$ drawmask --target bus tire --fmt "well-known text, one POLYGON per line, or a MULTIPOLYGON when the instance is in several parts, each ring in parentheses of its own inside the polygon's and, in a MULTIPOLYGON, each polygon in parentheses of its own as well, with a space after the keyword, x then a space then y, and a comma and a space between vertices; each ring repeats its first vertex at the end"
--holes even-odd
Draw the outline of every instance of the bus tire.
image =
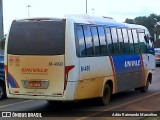
POLYGON ((6 94, 5 89, 5 84, 1 82, 0 83, 0 100, 2 100, 5 96, 5 92, 6 94))
POLYGON ((140 90, 142 93, 147 92, 149 87, 150 82, 149 81, 149 77, 147 80, 146 86, 141 87, 140 90))
POLYGON ((111 93, 110 86, 106 83, 103 90, 103 94, 101 98, 100 99, 100 104, 104 106, 108 104, 109 104, 110 100, 111 93))

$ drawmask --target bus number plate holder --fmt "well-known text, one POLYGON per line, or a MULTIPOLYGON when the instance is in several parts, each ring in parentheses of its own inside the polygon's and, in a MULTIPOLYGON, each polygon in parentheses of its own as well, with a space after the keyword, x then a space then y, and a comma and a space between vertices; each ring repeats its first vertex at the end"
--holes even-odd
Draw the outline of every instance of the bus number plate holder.
POLYGON ((37 81, 29 81, 28 83, 30 87, 41 87, 41 82, 37 81))

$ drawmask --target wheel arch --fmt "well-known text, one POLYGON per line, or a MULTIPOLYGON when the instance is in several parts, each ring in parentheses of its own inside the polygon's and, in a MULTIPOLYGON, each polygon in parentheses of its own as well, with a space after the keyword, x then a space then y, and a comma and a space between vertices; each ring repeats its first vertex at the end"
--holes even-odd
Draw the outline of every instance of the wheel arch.
POLYGON ((110 92, 112 95, 113 91, 113 84, 112 80, 108 80, 105 84, 108 84, 110 88, 110 92))
POLYGON ((101 96, 102 96, 105 85, 106 84, 108 84, 110 88, 110 93, 113 94, 114 92, 114 83, 112 79, 108 79, 104 81, 102 90, 101 94, 102 92, 101 96))

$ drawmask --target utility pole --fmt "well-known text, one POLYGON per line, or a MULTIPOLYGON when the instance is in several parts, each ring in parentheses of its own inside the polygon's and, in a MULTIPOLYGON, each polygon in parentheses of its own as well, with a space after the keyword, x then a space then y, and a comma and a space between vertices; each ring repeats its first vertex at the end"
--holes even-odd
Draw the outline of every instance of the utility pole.
POLYGON ((90 9, 92 10, 92 15, 96 14, 95 13, 94 11, 96 10, 94 8, 90 9))
POLYGON ((87 0, 86 1, 86 15, 87 13, 87 0))
POLYGON ((28 12, 28 17, 30 17, 30 7, 32 6, 28 5, 27 4, 28 12))

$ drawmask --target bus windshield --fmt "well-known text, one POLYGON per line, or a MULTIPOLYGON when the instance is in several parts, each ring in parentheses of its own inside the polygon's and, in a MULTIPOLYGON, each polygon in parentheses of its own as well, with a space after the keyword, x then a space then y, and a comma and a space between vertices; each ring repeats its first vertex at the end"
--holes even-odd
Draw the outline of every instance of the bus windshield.
POLYGON ((8 54, 23 55, 61 55, 65 53, 65 20, 57 20, 53 21, 14 21, 11 27, 10 32, 8 39, 8 54))

